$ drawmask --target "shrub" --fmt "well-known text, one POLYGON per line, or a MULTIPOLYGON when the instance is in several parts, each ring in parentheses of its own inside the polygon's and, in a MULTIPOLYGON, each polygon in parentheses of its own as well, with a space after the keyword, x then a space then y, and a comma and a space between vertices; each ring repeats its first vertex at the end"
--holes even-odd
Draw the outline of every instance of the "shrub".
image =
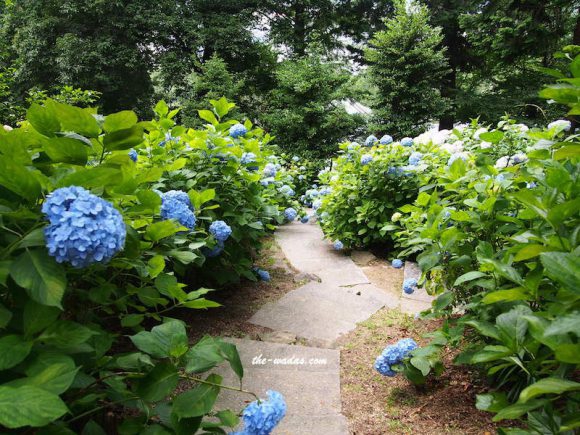
POLYGON ((44 428, 41 433, 119 432, 127 434, 148 433, 195 433, 198 429, 212 431, 237 425, 238 418, 230 411, 211 411, 222 384, 221 376, 203 374, 226 360, 240 380, 244 374, 235 345, 208 336, 190 346, 184 322, 168 317, 173 308, 203 309, 218 306, 205 298, 210 289, 196 287, 190 277, 192 271, 227 275, 226 271, 256 279, 252 271, 252 246, 282 217, 279 211, 288 206, 260 185, 261 171, 270 153, 261 146, 270 139, 260 130, 251 130, 243 137, 229 138, 229 127, 238 121, 219 121, 232 105, 223 99, 214 102, 214 110, 201 113, 210 123, 205 130, 198 131, 176 126, 172 119, 177 114, 162 103, 156 105, 157 120, 139 123, 134 112, 126 111, 102 117, 92 109, 82 109, 51 100, 32 105, 22 126, 11 131, 0 130, 0 382, 0 425, 8 429, 44 428), (256 169, 240 167, 239 159, 244 151, 256 154, 256 169), (224 253, 210 260, 203 253, 221 243, 224 253), (193 383, 193 389, 178 394, 173 391, 181 380, 193 383))

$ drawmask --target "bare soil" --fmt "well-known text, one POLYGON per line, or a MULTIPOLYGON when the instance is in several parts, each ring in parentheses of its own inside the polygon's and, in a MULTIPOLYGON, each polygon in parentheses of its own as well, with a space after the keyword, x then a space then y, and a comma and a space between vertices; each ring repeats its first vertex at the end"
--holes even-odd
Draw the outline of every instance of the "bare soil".
POLYGON ((475 395, 485 391, 485 384, 476 373, 464 367, 453 366, 451 362, 456 351, 448 349, 444 357, 446 370, 439 378, 430 380, 422 391, 416 388, 401 375, 391 378, 381 376, 373 367, 375 358, 386 346, 406 337, 414 338, 419 345, 427 343, 421 337, 424 333, 435 330, 439 325, 439 321, 417 320, 396 310, 383 309, 361 324, 353 331, 340 339, 341 350, 341 379, 343 412, 349 420, 350 432, 355 435, 410 434, 487 434, 497 433, 490 414, 479 411, 475 408, 475 395))

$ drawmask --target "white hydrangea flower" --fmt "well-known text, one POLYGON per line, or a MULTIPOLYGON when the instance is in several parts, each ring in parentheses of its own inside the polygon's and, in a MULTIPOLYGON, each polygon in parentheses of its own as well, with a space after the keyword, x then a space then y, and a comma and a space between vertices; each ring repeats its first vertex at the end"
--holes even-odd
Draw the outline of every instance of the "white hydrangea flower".
POLYGON ((503 156, 497 160, 495 164, 495 168, 499 169, 506 168, 509 164, 510 160, 508 156, 503 156))
POLYGON ((492 147, 492 143, 490 142, 482 141, 480 144, 480 148, 483 149, 491 148, 492 147))
POLYGON ((8 125, 4 125, 3 128, 6 131, 12 131, 13 129, 12 127, 8 125))
POLYGON ((522 163, 528 160, 528 158, 526 154, 524 153, 518 153, 514 155, 513 155, 511 159, 515 164, 522 163))
POLYGON ((524 133, 522 132, 526 132, 530 129, 524 124, 516 124, 512 126, 514 127, 513 128, 518 131, 524 133))
POLYGON ((450 154, 454 154, 463 152, 464 148, 463 147, 464 142, 462 141, 455 141, 455 142, 451 144, 449 143, 445 143, 445 144, 441 146, 441 149, 449 153, 450 154))
POLYGON ((571 128, 571 122, 568 120, 561 119, 552 122, 546 127, 550 130, 555 128, 559 131, 569 131, 571 128))
POLYGON ((483 128, 483 127, 475 131, 474 135, 473 136, 474 138, 479 140, 480 139, 480 135, 484 133, 488 132, 487 128, 483 128))

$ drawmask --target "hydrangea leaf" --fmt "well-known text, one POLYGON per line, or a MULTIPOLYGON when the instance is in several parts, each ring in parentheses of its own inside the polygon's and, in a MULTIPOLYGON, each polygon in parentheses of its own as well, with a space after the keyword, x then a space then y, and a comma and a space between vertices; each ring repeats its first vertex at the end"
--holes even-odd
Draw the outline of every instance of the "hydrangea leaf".
MULTIPOLYGON (((195 388, 179 395, 175 399, 173 403, 173 413, 180 419, 202 416, 211 411, 219 393, 221 387, 213 385, 202 384, 195 388)), ((205 380, 214 384, 221 384, 222 379, 220 375, 212 374, 205 380)))
POLYGON ((26 250, 11 266, 10 275, 19 286, 23 287, 31 298, 42 305, 53 306, 61 308, 61 301, 67 285, 66 275, 64 269, 51 257, 43 250, 26 250))
POLYGON ((23 361, 27 357, 31 350, 33 342, 27 341, 22 337, 17 335, 8 335, 0 338, 0 370, 5 370, 13 367, 23 361))
POLYGON ((10 429, 14 429, 27 426, 38 427, 44 426, 64 415, 69 410, 64 403, 57 395, 36 387, 26 386, 16 388, 0 386, 0 424, 10 429))

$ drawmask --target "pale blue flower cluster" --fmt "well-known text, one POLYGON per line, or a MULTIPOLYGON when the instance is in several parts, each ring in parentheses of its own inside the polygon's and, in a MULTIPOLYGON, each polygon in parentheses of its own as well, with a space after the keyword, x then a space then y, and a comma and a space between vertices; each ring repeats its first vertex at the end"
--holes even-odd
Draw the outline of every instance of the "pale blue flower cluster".
POLYGON ((195 229, 196 223, 196 219, 191 202, 188 195, 182 191, 173 190, 162 194, 162 203, 160 212, 162 219, 167 220, 171 219, 175 220, 185 227, 191 230, 195 229))
POLYGON ((235 432, 229 435, 270 435, 275 428, 285 416, 287 407, 283 396, 278 392, 271 390, 267 391, 268 400, 255 401, 249 404, 244 410, 242 414, 244 425, 244 429, 240 432, 235 432))
POLYGON ((293 189, 288 185, 282 185, 284 186, 280 187, 279 192, 288 197, 291 197, 295 195, 295 193, 293 189))
POLYGON ((295 220, 297 216, 297 213, 295 209, 291 207, 289 207, 284 211, 284 215, 287 220, 291 222, 295 220))
POLYGON ((536 186, 537 188, 537 184, 533 181, 532 182, 526 183, 526 188, 531 189, 535 188, 536 186))
POLYGON ((224 221, 219 220, 212 222, 209 228, 210 233, 213 235, 216 240, 223 243, 231 236, 232 230, 230 226, 224 221))
POLYGON ((268 282, 272 279, 271 278, 269 272, 260 268, 256 267, 254 267, 253 270, 261 281, 268 282))
POLYGON ((82 187, 70 186, 55 190, 48 196, 42 207, 42 211, 47 217, 49 224, 44 230, 46 243, 49 254, 54 257, 58 263, 68 262, 75 268, 86 267, 94 263, 106 263, 118 252, 124 247, 126 236, 126 228, 121 215, 109 202, 91 193, 82 187))
POLYGON ((343 243, 339 240, 336 240, 333 244, 333 248, 338 251, 343 249, 344 247, 343 243))
POLYGON ((413 139, 409 137, 404 137, 406 138, 401 139, 400 144, 405 147, 412 147, 414 143, 413 139))
POLYGON ((318 210, 322 205, 322 200, 318 199, 312 203, 312 207, 314 210, 318 210))
POLYGON ((412 294, 417 286, 417 279, 413 278, 409 278, 404 280, 403 287, 403 291, 407 294, 412 294))
POLYGON ((309 217, 310 216, 306 215, 304 216, 300 219, 301 223, 305 224, 309 222, 309 217))
POLYGON ((247 129, 243 124, 237 123, 230 127, 229 134, 232 138, 236 138, 242 136, 243 136, 247 133, 247 129))
POLYGON ((369 154, 364 154, 361 158, 360 162, 362 165, 366 165, 370 163, 373 159, 373 156, 369 154))
POLYGON ((366 147, 370 147, 374 145, 378 140, 376 136, 372 135, 371 135, 367 137, 365 141, 365 145, 366 147))
POLYGON ((293 162, 298 162, 300 159, 300 157, 298 156, 293 156, 292 159, 293 162))
POLYGON ((391 144, 393 142, 393 138, 389 135, 384 135, 380 140, 380 144, 385 145, 391 144))
POLYGON ((392 267, 399 269, 403 267, 403 261, 400 259, 394 259, 392 262, 392 267))
POLYGON ((396 344, 387 346, 376 359, 374 366, 379 373, 384 376, 394 377, 397 373, 392 367, 401 363, 408 355, 412 351, 418 347, 416 342, 412 339, 406 338, 398 341, 396 344))
POLYGON ((347 151, 353 151, 357 149, 360 145, 356 142, 351 142, 347 147, 347 151))
POLYGON ((254 163, 256 160, 256 156, 254 153, 250 152, 246 152, 242 154, 242 156, 240 162, 245 165, 252 163, 254 163))
POLYGON ((414 166, 418 165, 423 157, 423 154, 419 152, 414 152, 410 155, 409 160, 409 165, 414 166))
POLYGON ((169 142, 179 143, 180 137, 173 137, 170 132, 167 132, 165 135, 165 139, 158 144, 161 147, 163 147, 169 142))
POLYGON ((211 248, 203 248, 202 252, 206 257, 210 258, 214 258, 218 256, 223 252, 224 248, 224 243, 220 241, 218 241, 215 247, 210 249, 211 248))
POLYGON ((403 174, 404 172, 404 170, 400 167, 394 167, 392 166, 388 168, 387 173, 389 175, 399 176, 403 174))
POLYGON ((319 195, 325 196, 326 195, 330 195, 328 194, 332 193, 332 189, 328 186, 325 186, 319 190, 319 195))
POLYGON ((138 155, 135 149, 131 149, 128 153, 128 155, 133 162, 137 162, 138 156, 138 155))
POLYGON ((277 169, 275 164, 271 163, 267 163, 264 168, 263 173, 264 176, 267 177, 275 177, 277 172, 277 169))

